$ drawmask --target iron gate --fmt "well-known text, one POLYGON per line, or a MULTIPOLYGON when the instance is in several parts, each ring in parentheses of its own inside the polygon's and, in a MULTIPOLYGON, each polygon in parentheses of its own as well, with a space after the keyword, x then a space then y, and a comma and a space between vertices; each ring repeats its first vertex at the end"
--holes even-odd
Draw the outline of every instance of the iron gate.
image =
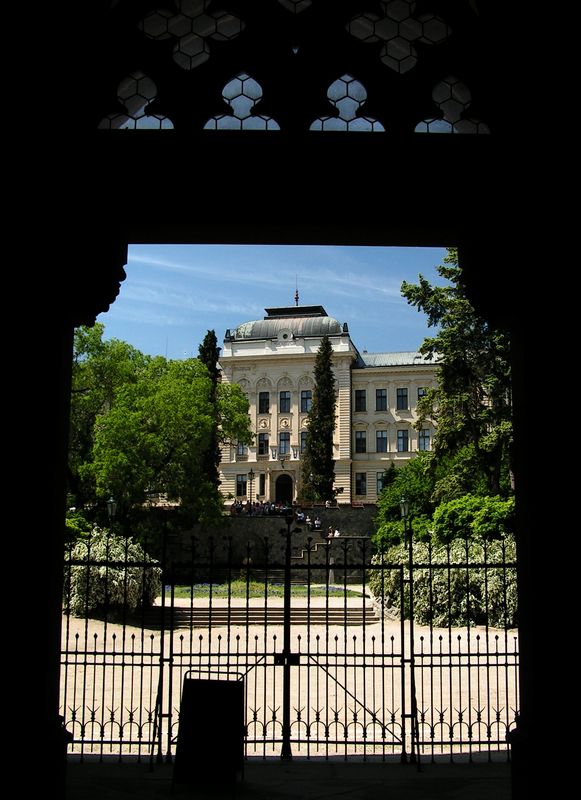
POLYGON ((108 582, 126 580, 130 569, 147 576, 156 566, 150 559, 111 562, 93 555, 89 544, 82 559, 70 552, 66 565, 61 694, 64 723, 73 738, 71 750, 82 754, 132 754, 141 759, 172 760, 179 724, 180 694, 184 676, 244 681, 246 712, 245 757, 397 758, 406 761, 446 754, 452 759, 459 753, 508 757, 506 734, 515 723, 518 707, 518 641, 516 629, 481 624, 452 625, 410 624, 408 612, 416 575, 427 570, 432 582, 456 569, 466 573, 468 590, 471 570, 480 569, 510 585, 514 572, 514 563, 389 564, 373 553, 369 538, 344 536, 331 540, 315 539, 294 531, 290 520, 273 535, 242 544, 231 537, 192 542, 187 560, 174 558, 164 542, 161 565, 163 586, 154 606, 136 608, 108 604, 108 582), (102 576, 105 602, 98 610, 75 616, 66 597, 78 579, 90 581, 91 569, 102 576), (372 597, 368 584, 374 574, 375 591, 372 597))

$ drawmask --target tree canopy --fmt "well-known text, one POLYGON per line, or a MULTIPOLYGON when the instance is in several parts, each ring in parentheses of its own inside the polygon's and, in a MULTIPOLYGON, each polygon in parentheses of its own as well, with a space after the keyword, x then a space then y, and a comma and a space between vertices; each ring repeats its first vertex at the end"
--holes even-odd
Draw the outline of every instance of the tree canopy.
POLYGON ((210 398, 210 381, 206 369, 196 360, 166 362, 161 356, 152 359, 140 380, 119 389, 113 406, 98 416, 95 429, 92 464, 87 465, 87 471, 94 477, 97 497, 102 499, 112 493, 121 510, 146 501, 148 493, 166 493, 169 499, 180 500, 183 505, 195 507, 200 485, 209 481, 202 469, 200 454, 209 443, 213 420, 210 398))
POLYGON ((511 464, 512 424, 510 366, 510 344, 507 333, 496 328, 477 314, 466 296, 456 249, 449 248, 443 264, 438 267, 438 274, 447 281, 446 285, 432 285, 420 275, 418 284, 403 283, 401 290, 408 303, 427 315, 428 326, 435 329, 434 335, 425 339, 419 350, 437 363, 437 385, 418 401, 418 429, 424 427, 427 420, 432 420, 436 427, 432 452, 415 454, 402 468, 391 467, 385 475, 383 491, 377 504, 375 541, 382 545, 399 541, 403 531, 399 507, 400 497, 405 496, 409 503, 411 523, 415 539, 449 541, 464 527, 466 536, 475 530, 471 514, 478 512, 477 532, 502 533, 509 530, 510 509, 502 504, 512 495, 511 464))
POLYGON ((190 522, 215 518, 221 511, 221 499, 217 484, 204 456, 212 442, 252 441, 247 399, 238 386, 215 386, 205 365, 198 359, 175 361, 144 355, 122 341, 102 341, 103 327, 98 325, 95 330, 79 329, 76 340, 71 419, 70 488, 71 502, 80 507, 103 507, 107 498, 113 494, 117 504, 119 518, 144 504, 152 493, 161 493, 178 503, 190 522))
POLYGON ((377 502, 376 529, 376 542, 397 541, 404 535, 400 507, 400 501, 404 496, 409 504, 409 515, 415 535, 424 538, 428 535, 429 522, 434 510, 432 495, 434 487, 434 478, 431 468, 431 453, 421 452, 400 468, 396 468, 393 464, 385 474, 383 483, 384 488, 377 502))
POLYGON ((476 313, 465 293, 456 248, 449 248, 443 264, 438 269, 438 274, 449 282, 446 286, 432 286, 420 275, 418 284, 402 283, 402 293, 409 303, 427 315, 429 327, 437 327, 437 333, 423 342, 420 351, 438 361, 437 388, 431 389, 417 406, 420 416, 418 426, 422 426, 427 417, 436 422, 434 442, 434 467, 439 467, 441 484, 435 487, 436 496, 443 500, 470 491, 505 495, 511 491, 512 406, 511 401, 510 346, 508 333, 496 328, 476 313))
POLYGON ((69 440, 68 484, 74 505, 81 507, 95 502, 94 482, 82 467, 91 461, 95 426, 98 416, 113 407, 117 394, 122 387, 136 383, 145 372, 149 358, 127 343, 116 339, 105 341, 103 337, 105 328, 103 324, 97 322, 92 328, 80 327, 75 330, 73 352, 70 429, 69 440))

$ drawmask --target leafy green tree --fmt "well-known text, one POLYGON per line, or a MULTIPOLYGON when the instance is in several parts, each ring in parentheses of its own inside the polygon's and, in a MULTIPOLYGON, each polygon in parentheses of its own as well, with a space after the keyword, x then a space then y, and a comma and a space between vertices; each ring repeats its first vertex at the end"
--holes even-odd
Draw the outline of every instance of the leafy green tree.
MULTIPOLYGON (((456 250, 451 248, 437 272, 449 282, 447 286, 432 286, 420 275, 418 285, 402 283, 402 293, 409 303, 428 315, 428 325, 438 331, 423 343, 420 351, 438 361, 437 384, 418 404, 418 428, 424 427, 426 418, 437 423, 433 452, 419 455, 401 469, 392 468, 386 475, 385 488, 378 502, 375 542, 380 552, 375 561, 376 565, 407 563, 408 553, 402 541, 402 526, 398 505, 402 495, 409 501, 414 561, 457 565, 463 561, 500 561, 505 554, 514 559, 514 503, 511 474, 512 418, 510 370, 510 346, 508 335, 477 315, 465 294, 456 250)), ((414 570, 415 617, 421 622, 437 624, 464 624, 468 621, 492 624, 513 624, 516 618, 516 579, 513 571, 491 568, 468 570, 463 567, 446 570, 414 570)), ((383 593, 392 607, 400 607, 398 576, 394 570, 383 566, 369 575, 373 591, 383 593)))
POLYGON ((89 534, 92 529, 91 523, 87 519, 84 513, 75 507, 73 507, 68 509, 65 522, 66 528, 66 541, 75 541, 80 538, 89 534))
POLYGON ((132 506, 145 503, 150 492, 161 492, 196 514, 200 511, 201 496, 208 494, 210 483, 203 470, 199 455, 208 444, 214 421, 210 380, 204 366, 198 360, 168 361, 161 357, 154 357, 143 375, 136 383, 128 383, 119 390, 113 406, 99 416, 96 423, 92 462, 85 465, 85 470, 94 477, 97 497, 104 501, 111 493, 116 498, 119 517, 126 515, 132 506))
POLYGON ((415 538, 425 538, 429 535, 428 530, 434 506, 431 500, 434 487, 434 477, 430 468, 432 457, 432 453, 420 452, 403 466, 397 469, 393 463, 386 472, 384 480, 384 488, 377 502, 377 513, 375 519, 376 531, 374 537, 375 544, 380 547, 388 543, 394 543, 402 539, 403 535, 400 504, 401 499, 405 497, 409 504, 409 516, 415 538))
POLYGON ((161 357, 145 356, 122 341, 103 342, 103 325, 94 329, 79 329, 76 341, 72 405, 70 471, 70 502, 77 507, 92 508, 92 520, 103 520, 105 501, 111 494, 117 499, 117 523, 133 531, 153 525, 152 517, 142 512, 150 493, 161 492, 178 503, 179 511, 172 515, 172 522, 179 517, 188 525, 195 521, 213 522, 222 515, 222 500, 214 474, 208 470, 204 456, 213 442, 252 441, 247 400, 239 386, 214 385, 207 368, 200 360, 168 361, 161 357))
POLYGON ((513 497, 505 498, 494 496, 477 496, 469 494, 439 505, 433 516, 433 539, 435 543, 445 544, 457 538, 485 540, 499 539, 514 532, 514 519, 515 509, 513 497))
POLYGON ((479 458, 475 447, 472 443, 460 447, 456 452, 440 453, 437 462, 433 465, 434 484, 432 499, 435 505, 454 499, 460 498, 467 494, 486 495, 490 489, 489 482, 480 467, 479 458))
POLYGON ((218 440, 219 444, 239 442, 250 445, 254 439, 251 427, 248 399, 238 384, 219 384, 217 388, 218 428, 218 440))
POLYGON ((328 336, 323 336, 318 350, 314 367, 314 389, 311 409, 309 413, 306 441, 302 469, 302 495, 305 499, 320 500, 331 500, 334 496, 334 480, 333 437, 335 426, 336 397, 335 390, 336 383, 332 367, 332 347, 328 336))
MULTIPOLYGON (((431 389, 418 405, 420 416, 417 426, 423 426, 427 417, 438 423, 434 441, 435 466, 459 467, 456 456, 462 451, 472 459, 471 471, 456 470, 455 481, 439 488, 441 498, 478 488, 483 480, 488 494, 508 494, 511 490, 511 473, 512 420, 509 339, 506 332, 498 329, 476 314, 465 293, 456 248, 449 248, 447 256, 437 272, 450 282, 445 286, 432 286, 420 274, 418 285, 402 283, 402 293, 409 303, 427 315, 429 327, 438 327, 437 335, 425 340, 420 349, 422 353, 438 360, 437 388, 431 389), (466 486, 468 475, 472 474, 472 486, 466 486)), ((439 477, 445 478, 446 468, 439 477)))
POLYGON ((98 322, 92 328, 80 327, 75 330, 72 372, 71 413, 68 470, 68 480, 71 505, 81 508, 96 503, 95 483, 81 466, 91 461, 95 424, 98 416, 111 408, 121 387, 133 384, 143 375, 150 358, 125 342, 118 340, 103 341, 104 326, 98 322))

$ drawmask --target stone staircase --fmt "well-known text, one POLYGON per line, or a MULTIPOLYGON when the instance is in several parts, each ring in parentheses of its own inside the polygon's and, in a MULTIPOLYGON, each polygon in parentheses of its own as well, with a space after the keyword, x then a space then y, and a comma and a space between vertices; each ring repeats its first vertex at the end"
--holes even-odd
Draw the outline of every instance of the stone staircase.
MULTIPOLYGON (((144 612, 140 621, 141 626, 150 629, 179 629, 200 628, 266 626, 284 625, 284 610, 282 606, 233 606, 193 607, 176 606, 172 608, 155 606, 144 612)), ((361 604, 345 606, 296 606, 291 608, 291 625, 314 626, 361 626, 375 623, 380 620, 375 607, 367 601, 365 605, 361 604)))

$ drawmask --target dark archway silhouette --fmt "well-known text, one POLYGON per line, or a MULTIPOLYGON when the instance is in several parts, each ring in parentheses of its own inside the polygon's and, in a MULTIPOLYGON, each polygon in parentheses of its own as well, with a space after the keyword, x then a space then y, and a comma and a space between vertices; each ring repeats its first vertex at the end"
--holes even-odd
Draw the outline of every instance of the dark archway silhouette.
MULTIPOLYGON (((45 785, 62 780, 63 740, 59 738, 59 665, 68 416, 73 329, 90 323, 114 301, 124 274, 127 243, 259 243, 457 246, 473 305, 487 318, 504 323, 512 333, 521 647, 521 730, 513 761, 515 778, 529 772, 539 782, 549 707, 544 672, 555 658, 542 641, 538 623, 541 600, 556 595, 556 570, 549 575, 544 545, 549 530, 566 530, 567 503, 551 503, 563 490, 555 484, 560 470, 538 470, 537 409, 530 399, 538 393, 540 312, 549 319, 542 329, 544 351, 556 355, 562 348, 550 319, 562 305, 550 283, 532 279, 557 262, 549 207, 560 194, 547 185, 547 127, 536 124, 541 91, 537 77, 542 27, 548 27, 548 11, 526 15, 517 3, 433 0, 429 5, 450 24, 453 34, 440 41, 426 35, 411 43, 420 65, 395 64, 387 42, 357 38, 364 27, 344 27, 366 4, 320 1, 287 13, 283 3, 231 3, 246 27, 231 41, 205 41, 202 49, 208 60, 198 69, 187 49, 189 71, 173 61, 164 37, 143 39, 139 26, 153 4, 88 0, 72 15, 56 9, 34 11, 38 41, 28 45, 43 56, 42 76, 33 58, 29 77, 18 71, 19 85, 51 85, 51 91, 37 91, 18 121, 33 137, 24 159, 33 188, 23 220, 28 264, 55 264, 34 274, 39 313, 31 315, 27 297, 24 353, 42 353, 43 376, 29 370, 28 397, 43 397, 19 425, 31 441, 19 450, 34 453, 34 473, 20 507, 29 507, 32 485, 36 512, 31 528, 47 532, 34 538, 37 581, 24 614, 35 620, 34 713, 20 718, 34 721, 34 741, 50 767, 38 772, 45 785), (263 112, 278 122, 281 130, 202 130, 206 121, 223 110, 222 87, 240 72, 246 50, 261 69, 263 112), (413 134, 416 124, 434 116, 433 87, 451 75, 467 83, 471 93, 470 114, 489 125, 490 135, 413 134), (386 132, 308 131, 313 120, 331 114, 325 90, 348 70, 354 72, 367 91, 365 114, 381 120, 386 132), (172 130, 102 130, 98 126, 105 116, 119 111, 118 86, 136 68, 152 79, 159 90, 146 114, 171 119, 172 130), (278 73, 260 61, 276 52, 278 73)), ((547 86, 560 62, 542 64, 547 86)), ((514 797, 526 795, 517 778, 514 797)))
POLYGON ((281 502, 286 505, 291 505, 293 498, 293 482, 291 476, 287 474, 282 474, 277 477, 275 485, 275 502, 281 502))

